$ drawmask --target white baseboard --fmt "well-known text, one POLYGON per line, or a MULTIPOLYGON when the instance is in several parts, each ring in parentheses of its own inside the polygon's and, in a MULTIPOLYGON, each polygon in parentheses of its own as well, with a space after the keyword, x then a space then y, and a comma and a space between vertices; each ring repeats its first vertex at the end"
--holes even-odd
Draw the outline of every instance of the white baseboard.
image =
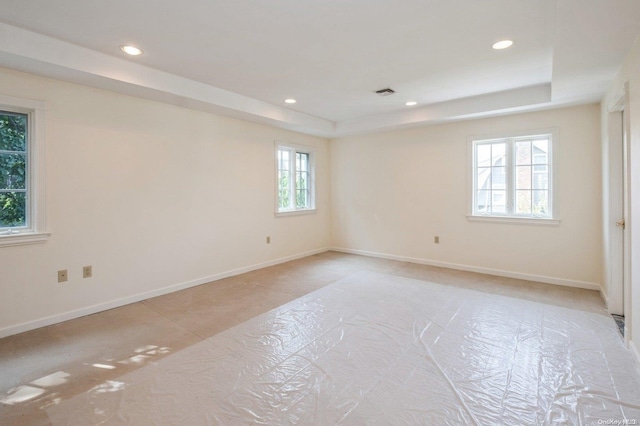
MULTIPOLYGON (((634 355, 638 366, 640 367, 640 352, 634 342, 635 341, 629 340, 629 347, 634 355)), ((625 327, 625 336, 628 331, 625 327)))
POLYGON ((0 329, 0 338, 32 330, 103 311, 126 305, 199 285, 263 268, 279 264, 325 252, 331 250, 328 248, 322 248, 260 263, 200 278, 129 296, 50 316, 5 327, 0 329))
POLYGON ((598 291, 602 291, 602 287, 596 283, 581 281, 538 275, 516 272, 473 266, 452 263, 433 260, 393 255, 389 254, 350 249, 338 247, 332 247, 332 251, 354 254, 413 263, 459 270, 518 279, 558 285, 563 286, 580 288, 598 291))
MULTIPOLYGON (((325 252, 330 250, 340 252, 434 266, 506 277, 599 291, 607 301, 606 294, 599 284, 579 281, 500 270, 439 261, 358 250, 337 247, 314 250, 235 269, 189 281, 172 285, 157 289, 70 311, 6 327, 0 329, 0 338, 28 331, 126 305, 214 281, 271 266, 325 252)), ((634 352, 640 363, 637 347, 633 346, 634 352)))

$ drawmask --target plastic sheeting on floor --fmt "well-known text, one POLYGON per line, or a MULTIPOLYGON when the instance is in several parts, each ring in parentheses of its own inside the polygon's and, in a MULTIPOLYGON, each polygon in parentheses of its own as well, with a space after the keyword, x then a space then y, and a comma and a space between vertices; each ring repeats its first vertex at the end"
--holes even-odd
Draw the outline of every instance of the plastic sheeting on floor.
POLYGON ((332 425, 535 424, 596 424, 603 421, 640 421, 640 373, 631 354, 624 347, 613 320, 608 316, 387 275, 372 273, 358 273, 250 320, 213 337, 46 409, 53 424, 207 424, 332 425))

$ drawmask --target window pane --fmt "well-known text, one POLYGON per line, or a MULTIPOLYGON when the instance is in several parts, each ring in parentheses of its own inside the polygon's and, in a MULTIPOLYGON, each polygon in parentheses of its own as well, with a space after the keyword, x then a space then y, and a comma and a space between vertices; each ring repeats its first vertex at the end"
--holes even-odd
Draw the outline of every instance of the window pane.
POLYGON ((533 214, 538 215, 549 215, 548 202, 548 191, 543 191, 539 190, 537 191, 533 191, 533 204, 532 208, 533 210, 533 214))
POLYGON ((516 164, 522 164, 526 165, 531 164, 531 141, 518 141, 515 145, 516 164))
POLYGON ((11 227, 26 226, 26 192, 10 192, 8 193, 0 193, 0 228, 5 227, 11 227))
MULTIPOLYGON (((542 189, 547 190, 548 188, 548 173, 544 172, 538 172, 534 171, 533 176, 533 189, 542 189)), ((536 168, 541 166, 533 166, 536 167, 536 168)))
POLYGON ((290 180, 288 171, 279 171, 278 181, 279 185, 278 192, 278 198, 279 208, 288 208, 290 205, 290 191, 289 184, 290 180))
POLYGON ((506 163, 506 143, 495 143, 491 144, 492 150, 492 160, 491 166, 504 166, 506 163))
POLYGON ((309 154, 308 154, 297 152, 296 155, 296 169, 300 171, 305 172, 310 169, 309 168, 309 154))
POLYGON ((476 185, 477 189, 490 189, 491 181, 491 170, 493 169, 487 167, 477 168, 477 176, 476 185))
MULTIPOLYGON (((299 171, 296 174, 296 208, 306 208, 310 206, 309 199, 309 184, 308 173, 299 171)), ((298 157, 301 165, 305 162, 304 156, 307 154, 302 154, 302 156, 298 157)))
POLYGON ((11 151, 25 152, 26 149, 27 115, 11 113, 0 111, 0 150, 11 151))
POLYGON ((491 208, 491 191, 485 190, 477 191, 476 202, 476 211, 480 213, 485 213, 490 212, 491 208))
POLYGON ((548 164, 548 150, 549 142, 547 138, 543 140, 537 140, 533 142, 533 164, 548 164))
POLYGON ((516 190, 527 189, 531 189, 531 166, 516 166, 516 190))
POLYGON ((308 191, 301 189, 302 190, 297 190, 296 195, 296 207, 299 208, 303 208, 308 207, 308 191))
POLYGON ((516 191, 516 214, 522 214, 531 215, 531 191, 516 191))
POLYGON ((492 167, 491 189, 506 189, 506 171, 505 167, 492 167))
POLYGON ((506 213, 506 191, 502 190, 498 190, 496 191, 492 191, 492 212, 499 213, 506 213))
POLYGON ((490 166, 491 150, 491 144, 476 144, 477 153, 476 155, 477 167, 486 167, 490 166))
POLYGON ((27 115, 0 111, 0 150, 13 152, 0 154, 0 190, 9 190, 14 189, 23 191, 17 192, 8 192, 4 191, 0 193, 0 227, 15 227, 26 226, 26 202, 27 196, 26 192, 27 184, 26 179, 27 119, 27 115))
POLYGON ((289 162, 289 151, 287 150, 279 150, 279 161, 278 168, 281 170, 288 170, 290 169, 289 162))
POLYGON ((296 178, 296 190, 307 190, 308 188, 308 182, 307 173, 302 172, 298 172, 296 178))
POLYGON ((5 189, 26 189, 26 158, 25 154, 0 154, 0 190, 5 189))

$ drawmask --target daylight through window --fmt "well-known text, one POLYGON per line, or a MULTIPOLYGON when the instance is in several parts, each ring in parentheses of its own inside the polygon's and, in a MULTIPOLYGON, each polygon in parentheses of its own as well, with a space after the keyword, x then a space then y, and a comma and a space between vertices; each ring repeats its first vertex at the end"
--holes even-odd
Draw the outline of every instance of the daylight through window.
POLYGON ((277 145, 277 212, 281 213, 286 212, 306 211, 314 209, 314 198, 313 152, 307 149, 277 145))
POLYGON ((29 222, 28 169, 28 115, 9 111, 0 111, 0 233, 27 227, 29 222))
POLYGON ((50 234, 46 232, 44 181, 44 156, 45 114, 46 106, 44 102, 0 95, 0 247, 44 242, 50 234))
POLYGON ((473 216, 495 216, 537 218, 552 218, 552 142, 552 134, 539 135, 487 140, 474 140, 472 144, 473 154, 473 216))

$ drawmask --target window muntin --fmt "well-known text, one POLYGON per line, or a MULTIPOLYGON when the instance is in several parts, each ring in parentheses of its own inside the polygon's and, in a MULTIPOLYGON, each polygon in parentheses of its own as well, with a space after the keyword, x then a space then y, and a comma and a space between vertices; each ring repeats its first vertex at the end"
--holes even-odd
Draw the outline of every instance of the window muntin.
POLYGON ((552 134, 485 140, 474 140, 472 144, 473 154, 473 216, 482 216, 532 218, 552 218, 552 134))
POLYGON ((12 111, 0 110, 0 233, 12 233, 30 227, 29 208, 29 176, 28 172, 29 122, 28 114, 14 112, 12 111))
POLYGON ((299 147, 277 145, 277 212, 281 213, 301 211, 309 211, 314 209, 314 196, 313 153, 311 150, 299 147))

